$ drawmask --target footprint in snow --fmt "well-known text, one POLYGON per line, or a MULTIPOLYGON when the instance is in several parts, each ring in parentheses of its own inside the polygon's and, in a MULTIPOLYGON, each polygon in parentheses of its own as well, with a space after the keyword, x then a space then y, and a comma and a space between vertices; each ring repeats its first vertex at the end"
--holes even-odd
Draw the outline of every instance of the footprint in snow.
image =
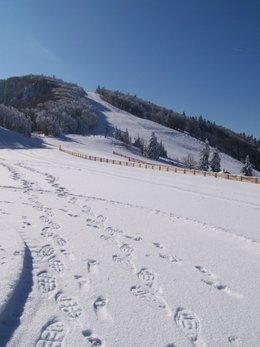
POLYGON ((55 254, 55 250, 54 249, 51 245, 47 244, 42 247, 38 253, 38 255, 44 259, 49 259, 55 254))
POLYGON ((131 293, 136 297, 141 300, 144 300, 150 306, 156 309, 162 310, 166 312, 167 316, 171 316, 172 313, 168 305, 164 299, 160 296, 151 291, 147 288, 145 288, 139 285, 135 285, 130 288, 131 293))
POLYGON ((68 213, 68 216, 71 217, 76 218, 80 216, 77 214, 68 213))
POLYGON ((60 225, 52 221, 50 221, 49 224, 50 227, 55 230, 60 229, 60 225))
POLYGON ((83 277, 82 275, 74 275, 74 277, 77 282, 79 289, 84 291, 88 291, 90 287, 90 283, 88 279, 83 277))
POLYGON ((134 236, 126 235, 122 235, 126 238, 131 239, 137 242, 142 241, 142 237, 138 235, 134 236))
POLYGON ((86 262, 87 268, 89 273, 92 274, 97 274, 98 272, 98 268, 99 262, 98 264, 97 260, 91 259, 87 259, 86 262))
POLYGON ((48 237, 49 238, 53 237, 54 233, 50 228, 51 227, 44 227, 41 232, 40 234, 44 237, 48 237))
POLYGON ((120 250, 124 256, 129 258, 133 258, 133 256, 134 248, 128 244, 124 243, 126 244, 123 244, 120 248, 120 250))
POLYGON ((91 330, 89 329, 87 329, 82 331, 82 334, 90 344, 90 347, 105 347, 105 343, 99 338, 92 335, 93 334, 91 330))
POLYGON ((243 297, 243 295, 232 290, 227 286, 220 283, 202 279, 201 281, 206 284, 213 287, 213 288, 218 289, 218 290, 223 292, 233 297, 238 299, 242 299, 243 297))
POLYGON ((68 296, 64 294, 61 292, 60 292, 56 294, 55 298, 59 308, 68 318, 75 319, 79 317, 82 313, 82 309, 79 305, 76 299, 68 296))
POLYGON ((45 208, 44 211, 47 215, 51 217, 54 216, 54 213, 51 208, 45 208))
POLYGON ((135 264, 128 258, 123 256, 123 257, 117 254, 115 254, 112 256, 112 260, 117 264, 123 269, 129 271, 133 272, 131 273, 136 273, 136 271, 135 264))
POLYGON ((86 221, 86 225, 90 227, 97 228, 95 229, 99 228, 99 224, 96 220, 91 218, 87 218, 86 221))
POLYGON ((61 254, 68 258, 72 259, 70 260, 74 260, 76 259, 73 253, 67 249, 60 249, 61 254))
POLYGON ((123 233, 122 230, 116 228, 110 227, 108 227, 104 230, 111 236, 115 236, 117 234, 121 234, 123 233))
POLYGON ((51 292, 55 290, 57 285, 56 284, 56 278, 47 272, 46 271, 42 271, 44 272, 40 272, 37 276, 38 280, 38 288, 41 293, 45 293, 46 294, 51 292))
POLYGON ((109 241, 117 246, 120 246, 120 243, 115 237, 107 235, 102 234, 101 236, 100 234, 100 238, 105 241, 109 241))
POLYGON ((165 249, 165 247, 160 243, 156 242, 152 244, 157 248, 161 249, 165 249))
POLYGON ((187 310, 181 307, 180 307, 176 310, 175 317, 175 321, 177 325, 183 332, 190 342, 196 346, 198 346, 202 345, 202 340, 200 344, 199 345, 199 337, 201 329, 201 324, 199 319, 195 313, 187 310))
POLYGON ((64 271, 64 266, 63 262, 62 262, 55 257, 53 257, 53 258, 49 260, 49 265, 50 269, 51 269, 56 272, 60 274, 61 273, 64 271))
POLYGON ((36 343, 35 347, 61 347, 67 332, 67 330, 65 326, 62 322, 58 321, 56 322, 50 322, 45 325, 42 329, 41 334, 37 342, 36 343))
POLYGON ((232 335, 234 336, 230 336, 228 337, 228 341, 232 346, 237 347, 242 347, 242 342, 240 338, 241 337, 236 336, 232 335))
POLYGON ((142 283, 146 286, 150 288, 153 287, 157 278, 157 274, 152 270, 151 269, 143 268, 137 274, 137 276, 142 283))
POLYGON ((203 274, 209 277, 217 277, 217 276, 205 268, 199 265, 198 265, 194 267, 196 268, 196 269, 203 274))
POLYGON ((165 254, 160 253, 159 256, 159 257, 169 261, 173 263, 180 263, 182 259, 181 259, 176 256, 165 254))
POLYGON ((75 204, 77 200, 77 198, 76 197, 72 197, 68 202, 72 204, 75 204))
POLYGON ((101 320, 106 320, 108 317, 108 312, 107 308, 108 304, 108 300, 101 296, 97 298, 93 305, 94 307, 94 309, 98 319, 101 320))
POLYGON ((56 246, 60 246, 60 247, 64 246, 67 242, 66 240, 58 235, 56 235, 53 237, 53 241, 56 246))
POLYGON ((104 223, 106 219, 106 217, 102 215, 98 215, 96 218, 96 219, 98 222, 99 223, 104 223))
POLYGON ((45 223, 48 223, 49 222, 49 218, 44 215, 42 215, 41 217, 40 215, 40 220, 45 223))

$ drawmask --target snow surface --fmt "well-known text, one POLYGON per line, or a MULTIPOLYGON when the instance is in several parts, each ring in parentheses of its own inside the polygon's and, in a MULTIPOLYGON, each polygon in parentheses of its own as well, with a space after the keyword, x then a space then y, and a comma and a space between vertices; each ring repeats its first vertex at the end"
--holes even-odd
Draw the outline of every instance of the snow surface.
POLYGON ((259 290, 260 286, 260 185, 205 177, 201 177, 119 166, 80 159, 58 151, 58 145, 87 153, 113 157, 112 151, 118 143, 100 136, 83 137, 71 136, 60 140, 43 138, 33 139, 34 147, 30 148, 19 138, 18 145, 10 149, 7 140, 16 135, 10 131, 0 152, 1 197, 0 202, 1 225, 0 234, 0 346, 16 347, 105 346, 122 347, 145 346, 179 347, 260 346, 259 290))

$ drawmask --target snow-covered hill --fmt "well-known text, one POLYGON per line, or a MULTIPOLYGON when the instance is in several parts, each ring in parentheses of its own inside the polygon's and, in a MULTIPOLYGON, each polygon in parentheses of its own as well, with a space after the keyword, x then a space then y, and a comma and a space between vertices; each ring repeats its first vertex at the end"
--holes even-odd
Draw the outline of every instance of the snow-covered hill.
MULTIPOLYGON (((112 149, 121 145, 117 141, 100 135, 88 137, 72 136, 61 139, 39 138, 32 148, 12 131, 5 134, 5 144, 0 150, 0 270, 0 346, 16 347, 41 346, 59 347, 82 346, 131 347, 135 346, 152 347, 206 347, 260 346, 260 319, 258 306, 260 281, 260 189, 260 185, 204 177, 200 177, 127 167, 89 161, 68 155, 57 150, 59 145, 98 154, 104 157, 113 156, 112 149), (11 139, 19 145, 8 148, 11 139)), ((106 109, 99 115, 113 124, 114 117, 123 118, 116 110, 106 109)), ((152 126, 148 121, 137 125, 136 131, 149 136, 152 126)), ((128 121, 129 132, 135 132, 131 115, 124 115, 128 121)), ((156 133, 163 132, 164 128, 158 126, 156 133)), ((175 153, 173 139, 171 157, 175 153)), ((122 128, 126 126, 122 119, 122 128)))
MULTIPOLYGON (((106 125, 109 125, 111 130, 117 127, 123 130, 127 128, 132 139, 136 138, 139 136, 148 142, 152 132, 154 132, 160 142, 161 139, 167 150, 168 156, 176 162, 183 163, 183 158, 190 154, 198 161, 200 152, 204 145, 205 144, 186 133, 182 133, 151 121, 139 118, 133 115, 118 109, 104 101, 100 97, 97 93, 88 92, 88 98, 93 101, 93 105, 99 110, 100 124, 96 133, 104 135, 106 125)), ((241 174, 242 163, 235 159, 221 152, 221 168, 235 174, 241 174)), ((253 173, 258 176, 258 172, 253 173)))

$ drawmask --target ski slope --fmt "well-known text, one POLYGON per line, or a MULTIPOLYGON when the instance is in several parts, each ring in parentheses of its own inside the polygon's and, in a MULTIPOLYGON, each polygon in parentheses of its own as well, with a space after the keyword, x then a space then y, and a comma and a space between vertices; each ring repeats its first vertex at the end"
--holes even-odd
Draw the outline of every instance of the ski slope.
MULTIPOLYGON (((23 146, 21 138, 17 147, 9 148, 7 140, 0 152, 0 175, 1 179, 0 218, 0 346, 16 347, 41 346, 55 347, 93 346, 131 347, 135 346, 154 347, 208 347, 260 346, 259 290, 260 284, 260 185, 203 177, 199 177, 126 167, 89 161, 70 156, 57 150, 59 145, 93 154, 113 157, 112 149, 120 144, 99 136, 86 137, 70 136, 63 140, 38 138, 34 147, 23 146)), ((8 137, 16 135, 10 132, 8 137)))
MULTIPOLYGON (((169 128, 148 120, 139 118, 127 112, 121 110, 102 100, 97 93, 88 92, 88 99, 92 102, 94 107, 98 110, 100 119, 99 124, 99 129, 95 132, 104 136, 106 124, 108 125, 110 130, 110 135, 116 127, 122 130, 128 129, 128 131, 133 140, 139 136, 145 140, 148 143, 152 132, 154 132, 159 141, 162 141, 167 151, 168 156, 174 160, 174 162, 181 165, 188 154, 191 154, 198 163, 200 153, 205 144, 191 136, 187 133, 183 133, 169 128)), ((223 153, 220 153, 222 170, 226 170, 234 174, 241 174, 241 169, 243 164, 239 161, 223 153)), ((253 175, 260 176, 259 172, 255 171, 253 175)), ((215 148, 211 148, 211 156, 212 154, 215 148)))

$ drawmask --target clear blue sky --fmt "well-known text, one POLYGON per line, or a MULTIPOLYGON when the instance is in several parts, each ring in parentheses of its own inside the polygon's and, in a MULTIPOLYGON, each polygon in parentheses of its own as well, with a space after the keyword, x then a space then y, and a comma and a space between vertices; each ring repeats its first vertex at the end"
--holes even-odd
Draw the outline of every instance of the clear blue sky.
POLYGON ((31 73, 52 75, 81 85, 88 90, 94 90, 98 85, 136 95, 161 105, 189 115, 201 116, 239 132, 246 132, 260 138, 260 0, 40 0, 0 0, 0 78, 31 73))

